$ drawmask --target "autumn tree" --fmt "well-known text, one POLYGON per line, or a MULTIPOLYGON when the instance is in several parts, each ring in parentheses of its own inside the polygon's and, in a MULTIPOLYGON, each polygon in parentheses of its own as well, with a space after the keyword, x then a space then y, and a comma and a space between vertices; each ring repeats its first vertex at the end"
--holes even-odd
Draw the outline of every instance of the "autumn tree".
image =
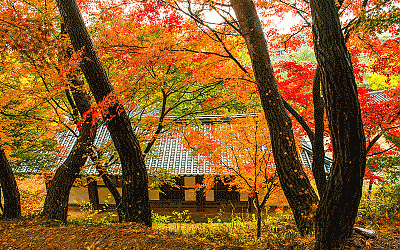
POLYGON ((365 139, 353 68, 341 29, 337 8, 333 1, 311 1, 310 3, 313 20, 314 47, 317 60, 321 68, 322 73, 321 78, 327 115, 333 148, 333 163, 326 191, 321 198, 316 217, 316 244, 315 249, 341 249, 346 239, 351 237, 361 195, 366 159, 366 150, 365 139))
MULTIPOLYGON (((35 13, 26 10, 26 6, 13 2, 1 1, 2 11, 0 17, 0 27, 2 34, 0 54, 1 69, 0 73, 1 89, 0 100, 1 138, 2 158, 2 186, 4 197, 7 201, 5 205, 5 216, 10 218, 21 215, 19 195, 10 164, 15 167, 38 164, 49 167, 46 161, 55 157, 48 157, 55 146, 54 136, 57 132, 59 119, 63 118, 54 107, 58 105, 53 101, 60 95, 58 91, 48 91, 48 76, 54 73, 50 70, 45 74, 45 70, 48 60, 42 60, 47 53, 42 53, 50 48, 45 32, 53 28, 45 25, 43 20, 39 18, 34 18, 35 13), (23 16, 19 15, 21 10, 26 11, 23 16), (37 43, 35 48, 30 42, 37 43), (6 155, 11 158, 7 160, 6 155)), ((37 169, 32 167, 33 171, 37 169)))
MULTIPOLYGON (((134 10, 127 12, 124 8, 112 7, 103 9, 96 19, 92 19, 94 24, 91 29, 112 78, 116 86, 116 90, 129 104, 134 125, 140 127, 143 136, 148 143, 144 147, 144 154, 148 153, 160 133, 174 124, 170 121, 176 122, 189 119, 202 114, 236 112, 245 105, 237 98, 239 90, 236 86, 234 76, 227 76, 228 69, 233 63, 228 59, 206 53, 193 54, 192 50, 201 50, 209 46, 207 37, 201 32, 194 30, 192 26, 184 17, 168 6, 154 2, 147 2, 140 5, 136 5, 134 10), (220 93, 235 93, 228 98, 220 93)), ((232 39, 227 45, 234 50, 237 43, 232 39)))
POLYGON ((3 9, 0 18, 0 26, 2 37, 0 48, 1 60, 0 80, 1 84, 1 104, 0 115, 2 122, 2 141, 12 148, 5 148, 10 159, 10 163, 13 167, 39 165, 48 168, 52 167, 51 161, 55 160, 54 154, 50 153, 55 148, 56 144, 54 137, 60 127, 59 125, 64 118, 63 113, 65 106, 56 101, 60 96, 60 89, 52 88, 51 84, 58 75, 54 67, 50 66, 55 60, 47 55, 54 52, 59 43, 47 36, 47 32, 51 33, 53 27, 44 25, 44 20, 37 17, 35 12, 27 9, 26 5, 2 0, 1 5, 3 9), (25 15, 21 15, 24 11, 25 15))
MULTIPOLYGON (((55 2, 40 2, 29 4, 17 2, 7 2, 2 5, 6 11, 1 14, 2 26, 6 34, 2 44, 11 49, 2 50, 6 62, 2 76, 2 87, 4 95, 13 95, 16 99, 2 107, 2 117, 19 121, 17 123, 12 120, 12 125, 5 127, 12 127, 7 134, 15 138, 20 134, 20 140, 13 139, 12 146, 11 154, 19 158, 14 160, 17 170, 20 165, 27 166, 34 171, 41 168, 49 169, 54 168, 58 158, 50 162, 49 157, 44 157, 50 153, 55 156, 54 150, 39 145, 45 140, 55 143, 54 137, 59 130, 51 123, 58 123, 72 131, 74 126, 79 122, 80 116, 84 119, 80 135, 82 136, 69 154, 66 161, 58 168, 54 176, 54 182, 49 182, 48 193, 42 215, 51 218, 66 221, 69 191, 73 183, 86 161, 87 157, 92 151, 91 142, 94 138, 96 130, 90 99, 84 92, 83 80, 76 76, 76 70, 79 59, 78 53, 70 57, 68 42, 56 27, 60 26, 55 8, 55 2), (29 128, 26 124, 32 126, 43 125, 53 132, 42 139, 32 133, 22 139, 25 130, 29 128), (19 153, 26 147, 30 149, 28 158, 23 158, 24 154, 19 153), (41 161, 33 159, 39 154, 41 161), (15 40, 16 33, 21 39, 15 40), (65 116, 70 116, 65 123, 65 116)), ((117 190, 108 179, 104 172, 102 176, 110 190, 117 190)), ((40 131, 36 127, 36 133, 40 131)))
POLYGON ((97 103, 102 103, 105 108, 102 114, 115 146, 119 154, 121 161, 123 177, 122 203, 121 205, 124 215, 124 221, 130 221, 143 222, 146 226, 151 226, 151 216, 148 192, 148 179, 147 172, 139 143, 132 129, 129 119, 125 110, 113 93, 113 88, 95 50, 76 1, 56 1, 66 27, 67 32, 75 51, 82 51, 84 59, 80 66, 89 84, 90 89, 97 103))
POLYGON ((261 237, 261 213, 271 195, 279 188, 279 184, 274 166, 270 142, 268 135, 268 128, 263 115, 250 114, 246 117, 233 119, 227 123, 222 123, 218 124, 218 119, 215 125, 211 125, 209 129, 188 129, 184 132, 185 139, 187 146, 197 154, 202 155, 209 165, 214 175, 223 176, 229 175, 227 183, 231 186, 248 195, 255 205, 257 218, 257 238, 261 237))
POLYGON ((238 19, 240 28, 240 32, 246 42, 247 47, 249 52, 256 81, 262 104, 270 133, 271 141, 275 163, 281 186, 288 200, 290 206, 293 210, 297 225, 301 233, 304 234, 313 229, 313 215, 318 199, 308 180, 300 163, 295 144, 291 121, 286 111, 280 94, 277 87, 276 81, 270 59, 267 45, 260 21, 258 17, 254 3, 251 1, 231 1, 232 6, 238 19))
MULTIPOLYGON (((151 157, 153 146, 161 134, 176 128, 177 123, 193 119, 197 115, 204 114, 234 112, 244 107, 243 102, 237 96, 245 93, 236 86, 235 79, 230 75, 226 77, 226 73, 232 64, 230 60, 206 53, 193 54, 191 50, 195 48, 199 49, 208 46, 207 37, 201 32, 192 29, 182 16, 168 6, 151 2, 136 5, 133 10, 127 11, 124 4, 122 8, 112 5, 106 8, 99 8, 103 10, 92 18, 90 29, 102 59, 116 88, 116 93, 127 106, 132 125, 135 129, 145 157, 151 157), (229 99, 221 93, 235 93, 229 99)), ((229 44, 233 49, 236 44, 233 39, 229 44)), ((101 150, 113 151, 112 147, 101 150)))

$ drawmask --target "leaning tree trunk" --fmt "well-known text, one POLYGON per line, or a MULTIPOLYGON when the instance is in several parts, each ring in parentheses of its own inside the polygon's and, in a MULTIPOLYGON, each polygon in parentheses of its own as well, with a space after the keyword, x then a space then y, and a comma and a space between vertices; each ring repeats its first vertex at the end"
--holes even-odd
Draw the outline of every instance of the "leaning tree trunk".
POLYGON ((7 219, 12 219, 20 217, 21 215, 20 195, 16 181, 11 167, 5 154, 4 150, 0 148, 0 181, 2 192, 3 190, 4 202, 3 213, 2 218, 7 219))
POLYGON ((75 51, 83 51, 83 60, 80 66, 89 84, 90 89, 94 96, 97 103, 104 107, 103 117, 120 158, 121 162, 123 176, 122 205, 121 203, 125 221, 143 222, 146 226, 151 226, 151 214, 148 189, 148 178, 144 160, 138 140, 133 132, 129 118, 125 110, 113 93, 113 88, 96 52, 89 34, 86 28, 76 0, 57 0, 57 4, 64 22, 73 47, 75 51))
POLYGON ((289 204, 293 211, 297 226, 302 234, 312 231, 314 224, 313 216, 318 199, 301 165, 295 144, 291 121, 286 111, 280 94, 278 90, 276 81, 270 59, 267 45, 259 18, 252 0, 230 0, 239 22, 241 32, 246 42, 250 56, 255 77, 262 104, 270 133, 273 152, 274 160, 281 185, 289 204))
POLYGON ((351 237, 360 199, 362 194, 362 188, 366 159, 366 152, 365 139, 354 73, 349 53, 346 47, 340 24, 338 12, 334 0, 311 0, 310 4, 313 22, 313 35, 316 57, 322 72, 322 79, 323 93, 333 148, 333 164, 325 193, 322 198, 316 214, 316 242, 315 249, 342 249, 346 240, 351 237))
MULTIPOLYGON (((85 118, 82 124, 79 136, 67 158, 61 166, 57 170, 48 187, 47 194, 45 200, 42 216, 52 219, 63 221, 67 221, 68 204, 70 191, 74 182, 79 175, 80 170, 85 164, 89 154, 95 138, 97 127, 96 123, 92 123, 93 118, 91 113, 88 113, 85 118)), ((79 80, 73 80, 73 95, 77 108, 82 115, 90 110, 91 106, 90 96, 83 92, 83 82, 80 78, 79 80)))

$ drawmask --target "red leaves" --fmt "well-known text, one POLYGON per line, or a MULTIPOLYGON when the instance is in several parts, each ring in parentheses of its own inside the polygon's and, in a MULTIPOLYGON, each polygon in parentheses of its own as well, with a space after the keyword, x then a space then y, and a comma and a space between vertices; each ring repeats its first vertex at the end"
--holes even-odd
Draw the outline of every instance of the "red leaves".
POLYGON ((375 175, 374 172, 373 172, 368 168, 366 168, 364 178, 368 180, 373 184, 374 184, 376 180, 377 181, 381 183, 385 183, 388 184, 388 182, 382 177, 375 175))
POLYGON ((314 74, 315 74, 316 65, 312 63, 302 63, 291 61, 280 61, 274 65, 276 69, 279 90, 285 100, 294 102, 306 107, 312 103, 312 97, 311 92, 314 74))
POLYGON ((175 10, 159 1, 149 0, 151 1, 142 1, 139 6, 137 6, 135 13, 132 13, 132 19, 139 23, 143 25, 150 24, 156 26, 166 26, 168 32, 182 28, 183 22, 183 16, 175 10))
POLYGON ((386 100, 379 101, 369 94, 370 90, 364 87, 358 87, 360 105, 363 117, 364 128, 366 134, 367 140, 371 140, 381 130, 386 130, 392 128, 398 120, 398 98, 392 98, 388 95, 389 91, 385 91, 386 100))
POLYGON ((393 36, 397 34, 399 27, 399 25, 397 24, 392 24, 388 31, 389 31, 389 33, 393 36))
POLYGON ((179 13, 172 11, 168 13, 164 13, 165 15, 163 19, 163 23, 167 25, 168 29, 168 32, 170 32, 174 30, 182 28, 182 22, 183 18, 179 13))
POLYGON ((81 123, 82 125, 81 119, 76 125, 79 132, 81 131, 81 123))

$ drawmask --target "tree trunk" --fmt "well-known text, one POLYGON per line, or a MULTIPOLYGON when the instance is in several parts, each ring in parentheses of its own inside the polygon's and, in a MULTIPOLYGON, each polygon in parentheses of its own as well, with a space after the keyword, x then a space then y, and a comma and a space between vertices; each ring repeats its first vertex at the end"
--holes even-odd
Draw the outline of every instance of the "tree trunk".
POLYGON ((0 205, 1 215, 3 213, 4 209, 2 203, 2 192, 1 183, 0 185, 0 205))
POLYGON ((113 88, 105 71, 99 59, 89 34, 86 28, 76 0, 57 0, 57 4, 66 27, 72 44, 75 51, 83 51, 84 59, 80 66, 87 80, 97 103, 104 106, 103 118, 106 124, 117 151, 120 157, 123 175, 122 206, 125 221, 143 222, 146 226, 151 226, 151 214, 148 189, 148 178, 144 160, 138 140, 133 132, 129 118, 125 110, 113 93, 113 88))
POLYGON ((259 202, 258 195, 255 197, 256 205, 257 221, 257 234, 256 232, 257 239, 261 237, 261 226, 262 218, 261 211, 262 207, 261 207, 259 202))
POLYGON ((87 184, 89 199, 89 201, 91 205, 94 210, 98 210, 100 209, 99 200, 98 190, 97 181, 95 181, 92 177, 88 177, 87 180, 88 186, 87 184))
POLYGON ((324 137, 324 102, 320 92, 321 80, 321 71, 320 66, 317 66, 314 79, 312 92, 313 91, 314 114, 315 132, 314 140, 312 142, 311 140, 312 146, 313 159, 312 164, 312 170, 314 178, 315 179, 318 192, 321 199, 326 189, 327 183, 325 168, 325 160, 324 137))
POLYGON ((262 104, 267 122, 269 128, 275 164, 281 185, 290 206, 293 211, 296 223, 298 228, 303 235, 313 230, 314 223, 313 216, 318 199, 301 165, 295 144, 291 121, 286 111, 280 94, 278 90, 268 51, 267 43, 255 7, 254 2, 250 0, 231 0, 231 3, 239 22, 241 32, 246 42, 250 56, 255 77, 262 104))
POLYGON ((4 150, 0 148, 0 183, 4 198, 4 208, 2 216, 3 219, 14 219, 20 217, 21 215, 20 195, 16 181, 11 167, 5 154, 4 150))
MULTIPOLYGON (((69 194, 74 182, 78 176, 81 169, 85 164, 89 154, 91 151, 90 147, 92 146, 95 138, 97 127, 96 123, 92 123, 92 114, 88 113, 82 124, 80 134, 77 140, 67 158, 61 166, 57 169, 55 174, 48 186, 48 191, 45 200, 42 216, 46 217, 50 219, 54 219, 66 222, 67 218, 69 194)), ((80 79, 72 81, 74 88, 72 92, 77 107, 81 115, 90 110, 91 106, 90 97, 82 91, 83 81, 80 79)))
POLYGON ((311 0, 310 4, 313 22, 313 30, 314 48, 317 60, 321 68, 323 93, 333 148, 333 163, 326 190, 322 198, 316 214, 316 225, 315 229, 316 239, 315 249, 342 249, 346 240, 351 237, 360 199, 362 194, 362 184, 364 175, 366 159, 366 150, 365 139, 354 73, 349 54, 341 30, 338 12, 334 0, 311 0))

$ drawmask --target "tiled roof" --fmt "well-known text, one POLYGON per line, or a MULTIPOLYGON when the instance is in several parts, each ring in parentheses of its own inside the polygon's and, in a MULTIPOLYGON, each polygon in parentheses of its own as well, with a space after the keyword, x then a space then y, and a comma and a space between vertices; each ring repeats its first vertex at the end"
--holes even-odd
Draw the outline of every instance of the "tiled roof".
MULTIPOLYGON (((155 156, 147 157, 145 162, 150 175, 160 169, 164 169, 173 174, 180 175, 201 175, 207 173, 212 173, 213 171, 203 156, 191 154, 193 152, 182 144, 182 137, 178 135, 171 136, 167 134, 160 136, 155 145, 155 156)), ((64 157, 60 157, 55 166, 59 166, 71 150, 77 138, 71 131, 66 131, 58 137, 59 144, 64 152, 64 157)), ((300 154, 301 161, 304 166, 311 168, 312 160, 312 150, 304 141, 300 154)), ((94 145, 98 146, 111 140, 109 133, 105 125, 101 125, 98 129, 94 145)), ((13 169, 18 172, 29 172, 33 173, 38 172, 37 168, 26 166, 20 166, 20 167, 13 169)), ((223 120, 221 117, 206 117, 206 122, 203 122, 202 129, 205 130, 209 130, 210 128, 211 121, 216 119, 223 120)), ((109 174, 122 174, 120 164, 116 164, 108 169, 109 174)), ((95 167, 90 164, 86 164, 88 165, 83 171, 83 173, 90 174, 97 174, 95 167)), ((327 157, 325 159, 325 166, 327 172, 330 168, 332 160, 327 157)))
POLYGON ((382 101, 387 100, 387 97, 385 93, 383 92, 386 90, 376 90, 378 91, 373 91, 369 92, 370 95, 375 98, 376 101, 382 101))
MULTIPOLYGON (((207 173, 211 173, 211 170, 205 162, 204 157, 191 155, 191 151, 185 148, 181 141, 183 138, 175 135, 175 136, 166 135, 164 136, 160 136, 155 145, 155 156, 150 156, 146 158, 145 162, 150 174, 160 169, 164 169, 173 174, 182 175, 197 175, 207 173)), ((95 140, 95 147, 111 139, 106 126, 101 126, 99 130, 99 137, 95 140)), ((109 169, 110 174, 122 174, 120 164, 115 164, 110 171, 109 169)), ((94 166, 90 166, 85 169, 86 174, 98 174, 94 166)))

